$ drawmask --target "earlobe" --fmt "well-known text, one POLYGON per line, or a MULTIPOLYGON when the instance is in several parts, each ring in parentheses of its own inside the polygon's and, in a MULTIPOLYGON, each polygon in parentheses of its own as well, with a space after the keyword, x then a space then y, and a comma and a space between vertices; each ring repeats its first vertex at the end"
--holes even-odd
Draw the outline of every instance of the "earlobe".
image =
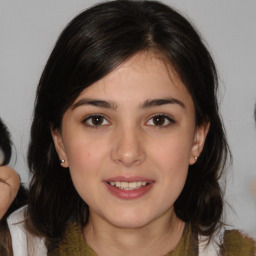
POLYGON ((52 136, 56 151, 59 157, 60 161, 60 165, 65 168, 69 167, 68 166, 68 163, 66 155, 65 150, 62 139, 61 132, 59 130, 55 129, 56 130, 51 130, 51 132, 52 136))
POLYGON ((198 159, 199 158, 204 146, 205 141, 210 127, 210 123, 208 122, 206 122, 196 128, 196 133, 195 131, 194 139, 192 147, 190 159, 189 164, 191 165, 195 164, 198 159))

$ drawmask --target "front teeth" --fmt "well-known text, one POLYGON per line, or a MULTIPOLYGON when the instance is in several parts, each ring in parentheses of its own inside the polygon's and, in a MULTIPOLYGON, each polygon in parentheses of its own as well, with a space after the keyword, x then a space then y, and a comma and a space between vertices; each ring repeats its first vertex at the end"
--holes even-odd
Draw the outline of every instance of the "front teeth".
POLYGON ((135 182, 122 182, 116 181, 118 182, 110 182, 108 183, 112 186, 115 186, 120 189, 125 190, 133 190, 141 188, 142 186, 146 186, 147 184, 147 182, 141 182, 143 181, 135 182))

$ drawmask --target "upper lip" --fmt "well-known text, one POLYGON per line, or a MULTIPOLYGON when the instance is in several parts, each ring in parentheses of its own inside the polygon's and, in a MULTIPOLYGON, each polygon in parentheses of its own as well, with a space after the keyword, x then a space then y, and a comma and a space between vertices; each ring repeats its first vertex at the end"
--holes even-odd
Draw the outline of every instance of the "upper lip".
POLYGON ((113 177, 108 179, 103 180, 106 182, 118 182, 116 181, 124 182, 141 182, 139 181, 143 182, 152 183, 154 182, 154 180, 138 176, 127 177, 123 176, 115 176, 117 177, 113 177))

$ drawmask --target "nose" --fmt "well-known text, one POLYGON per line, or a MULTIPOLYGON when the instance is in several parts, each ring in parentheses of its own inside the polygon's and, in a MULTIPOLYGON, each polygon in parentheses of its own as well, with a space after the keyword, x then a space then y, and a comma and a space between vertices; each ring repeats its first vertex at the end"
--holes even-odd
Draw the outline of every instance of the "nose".
POLYGON ((125 128, 121 129, 115 133, 115 136, 113 142, 111 156, 112 159, 115 163, 124 165, 126 167, 130 167, 138 165, 145 161, 146 157, 146 155, 143 143, 143 136, 137 131, 135 127, 123 127, 125 128))

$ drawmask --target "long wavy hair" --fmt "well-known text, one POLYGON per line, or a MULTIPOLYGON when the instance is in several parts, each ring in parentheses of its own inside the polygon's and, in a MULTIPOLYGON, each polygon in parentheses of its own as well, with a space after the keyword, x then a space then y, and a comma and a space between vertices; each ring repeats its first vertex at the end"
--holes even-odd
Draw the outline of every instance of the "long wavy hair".
POLYGON ((43 71, 37 90, 28 156, 28 162, 32 178, 30 186, 27 226, 34 234, 45 237, 47 241, 59 241, 65 229, 67 221, 73 216, 84 226, 88 220, 88 206, 79 196, 74 187, 69 172, 60 166, 58 156, 55 150, 51 134, 51 129, 61 129, 62 116, 83 90, 108 74, 129 58, 142 51, 154 51, 165 57, 175 70, 191 95, 195 106, 196 118, 196 125, 200 126, 205 121, 210 121, 210 127, 204 148, 196 164, 190 166, 185 187, 174 205, 175 211, 179 218, 186 222, 190 223, 196 232, 210 237, 216 229, 220 226, 223 209, 223 194, 219 181, 222 175, 229 152, 224 130, 220 116, 217 99, 218 78, 213 60, 201 38, 191 23, 176 11, 160 2, 152 1, 142 1, 123 0, 119 1, 108 1, 94 6, 82 12, 69 23, 60 35, 43 71))

